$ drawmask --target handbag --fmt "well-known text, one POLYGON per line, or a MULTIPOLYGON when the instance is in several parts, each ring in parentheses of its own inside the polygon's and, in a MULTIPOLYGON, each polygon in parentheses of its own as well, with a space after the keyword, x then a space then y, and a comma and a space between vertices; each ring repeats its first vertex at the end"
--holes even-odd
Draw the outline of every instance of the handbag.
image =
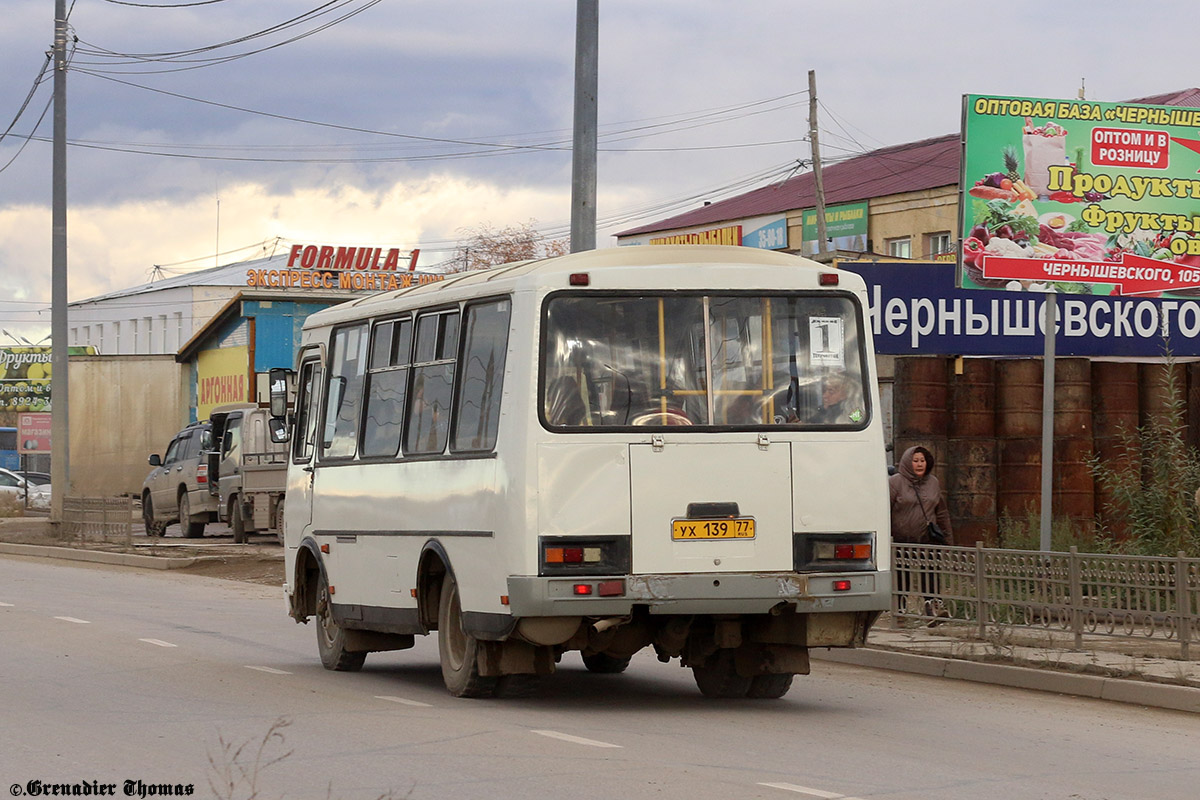
MULTIPOLYGON (((950 539, 935 521, 929 521, 927 525, 927 535, 931 544, 940 545, 947 545, 950 539)), ((928 519, 927 513, 924 508, 919 491, 914 485, 914 491, 923 515, 928 519)))

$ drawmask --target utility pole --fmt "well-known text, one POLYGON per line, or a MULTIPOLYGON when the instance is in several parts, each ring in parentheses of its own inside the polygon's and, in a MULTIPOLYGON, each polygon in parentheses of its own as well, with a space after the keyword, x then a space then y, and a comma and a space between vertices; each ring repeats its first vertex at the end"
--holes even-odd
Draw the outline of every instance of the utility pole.
POLYGON ((597 127, 598 59, 598 0, 577 0, 576 43, 571 219, 571 235, 570 248, 572 253, 596 249, 597 127))
POLYGON ((62 522, 63 497, 70 492, 69 476, 68 367, 67 314, 67 203, 66 164, 66 71, 67 33, 66 0, 55 0, 55 29, 52 60, 54 68, 53 92, 52 197, 52 259, 51 282, 52 286, 51 347, 52 458, 51 467, 52 493, 51 522, 57 526, 62 522))
POLYGON ((809 134, 814 174, 817 234, 818 239, 817 246, 817 254, 824 254, 826 250, 827 235, 825 213, 825 200, 821 164, 819 152, 817 113, 817 97, 815 71, 811 69, 808 73, 808 82, 810 99, 809 104, 809 134))

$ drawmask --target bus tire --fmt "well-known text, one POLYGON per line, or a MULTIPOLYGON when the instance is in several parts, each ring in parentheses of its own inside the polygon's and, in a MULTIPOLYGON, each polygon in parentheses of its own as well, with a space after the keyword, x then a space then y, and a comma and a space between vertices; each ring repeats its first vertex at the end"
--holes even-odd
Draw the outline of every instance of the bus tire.
POLYGON ((234 542, 240 544, 247 542, 247 534, 245 520, 241 502, 239 497, 235 496, 230 503, 230 525, 232 532, 234 542))
POLYGON ((618 674, 624 672, 631 661, 631 657, 622 657, 614 656, 604 653, 597 653, 593 654, 582 654, 582 661, 589 672, 600 674, 618 674))
POLYGON ((460 598, 456 582, 452 573, 446 572, 441 585, 438 613, 438 643, 440 663, 445 686, 452 695, 458 697, 484 697, 493 695, 497 684, 497 678, 479 676, 478 665, 479 641, 464 630, 460 598))
POLYGON ((705 697, 714 698, 731 698, 746 697, 754 679, 740 676, 736 670, 733 649, 723 649, 714 654, 705 665, 692 666, 693 676, 698 688, 705 697))
POLYGON ((280 498, 276 510, 276 526, 275 531, 280 545, 284 546, 284 511, 285 507, 283 498, 280 498))
POLYGON ((149 492, 146 492, 143 497, 142 507, 143 509, 143 520, 145 527, 146 535, 153 538, 162 536, 166 527, 164 523, 154 520, 153 505, 149 492))
POLYGON ((790 689, 794 677, 792 673, 759 674, 753 678, 746 696, 752 699, 777 699, 783 697, 790 689))
POLYGON ((316 628, 319 654, 323 665, 328 670, 353 672, 362 669, 367 653, 363 651, 347 651, 346 646, 346 635, 344 629, 339 626, 333 616, 327 579, 323 572, 319 575, 315 614, 317 623, 316 628))
POLYGON ((181 533, 184 538, 200 538, 203 534, 205 522, 193 522, 191 518, 190 501, 186 488, 180 492, 179 499, 179 512, 181 533))

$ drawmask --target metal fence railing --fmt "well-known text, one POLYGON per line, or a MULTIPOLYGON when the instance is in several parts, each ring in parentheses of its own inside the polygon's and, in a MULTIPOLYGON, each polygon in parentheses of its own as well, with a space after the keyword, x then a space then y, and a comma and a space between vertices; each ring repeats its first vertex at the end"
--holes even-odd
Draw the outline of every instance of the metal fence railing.
POLYGON ((113 541, 124 542, 127 546, 131 543, 133 520, 133 499, 129 497, 90 497, 64 496, 62 530, 65 539, 84 536, 101 538, 105 541, 113 541))
POLYGON ((1191 643, 1200 641, 1200 559, 1183 557, 1146 557, 1080 553, 1073 547, 1068 553, 909 544, 893 544, 893 618, 930 622, 939 619, 977 624, 979 638, 986 639, 989 627, 1020 626, 1073 634, 1075 649, 1082 649, 1084 635, 1154 638, 1178 642, 1181 658, 1187 660, 1191 643))

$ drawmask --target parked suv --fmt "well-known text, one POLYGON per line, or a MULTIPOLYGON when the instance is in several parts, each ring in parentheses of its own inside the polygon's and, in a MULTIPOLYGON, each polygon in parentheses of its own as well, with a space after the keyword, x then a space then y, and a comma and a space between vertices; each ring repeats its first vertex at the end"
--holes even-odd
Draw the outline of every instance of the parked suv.
POLYGON ((148 460, 153 469, 145 480, 142 491, 143 518, 148 536, 161 536, 169 524, 179 520, 183 536, 193 538, 201 536, 206 523, 216 519, 217 499, 209 492, 207 452, 212 449, 211 424, 206 421, 188 425, 173 438, 164 455, 152 454, 148 460))

